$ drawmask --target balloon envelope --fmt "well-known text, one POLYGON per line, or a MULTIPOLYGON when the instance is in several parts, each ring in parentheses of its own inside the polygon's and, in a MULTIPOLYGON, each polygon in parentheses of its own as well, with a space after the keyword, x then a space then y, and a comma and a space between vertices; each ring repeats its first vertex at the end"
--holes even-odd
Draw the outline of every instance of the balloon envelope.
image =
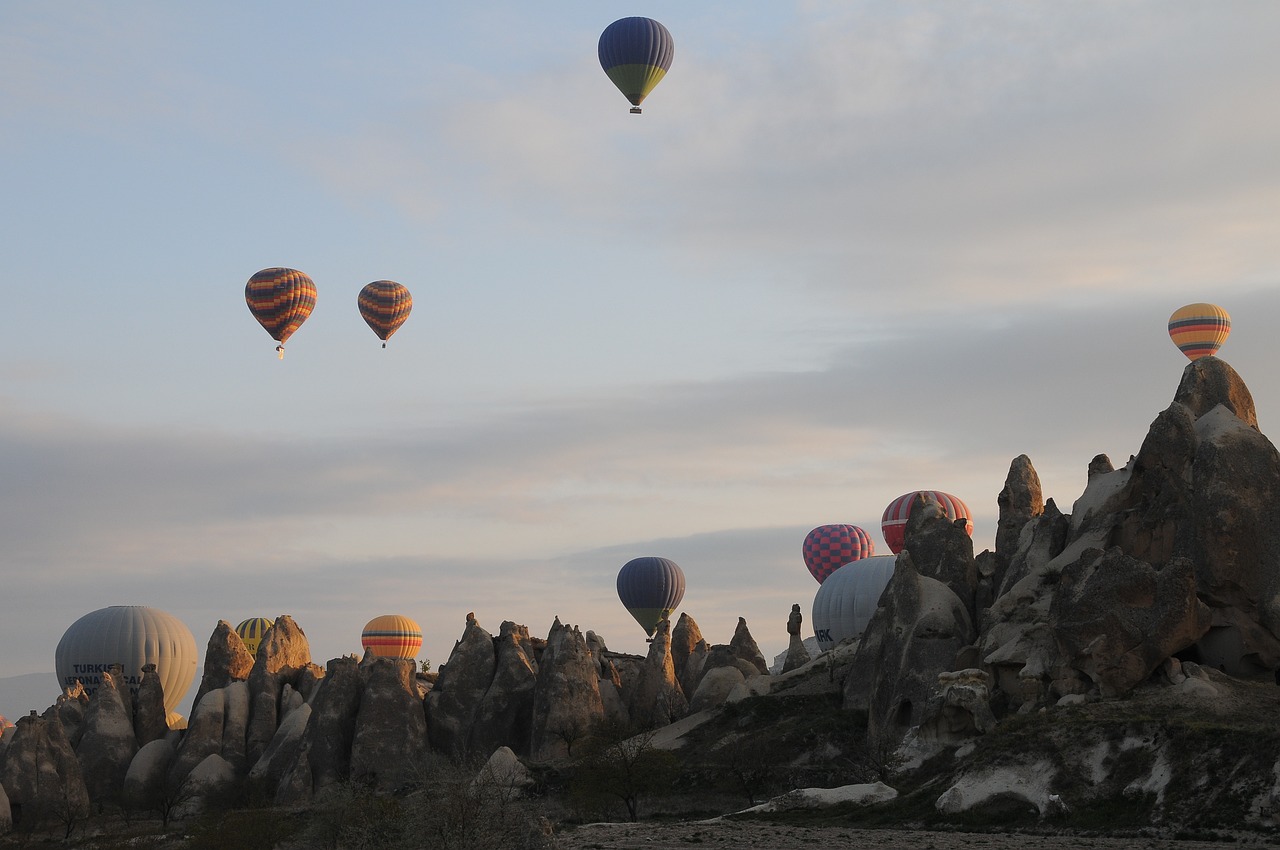
POLYGON ((361 636, 362 647, 379 657, 402 658, 413 659, 421 648, 423 637, 421 628, 413 619, 400 615, 383 615, 374 618, 365 626, 361 636))
POLYGON ((273 626, 273 622, 267 618, 257 617, 244 620, 235 629, 250 654, 256 658, 259 647, 268 630, 273 626))
POLYGON ((60 687, 65 688, 80 680, 87 694, 93 695, 101 683, 101 674, 115 664, 121 664, 124 680, 133 695, 137 695, 145 664, 155 664, 164 692, 164 703, 167 711, 172 712, 180 703, 193 681, 198 663, 197 647, 191 632, 179 619, 161 610, 144 606, 113 606, 91 612, 78 619, 66 630, 55 651, 55 665, 60 687))
POLYGON ((246 284, 245 297, 249 308, 256 319, 273 338, 283 345, 312 312, 316 302, 316 287, 311 278, 303 272, 287 268, 276 267, 261 270, 253 275, 246 284))
POLYGON ((816 527, 808 533, 802 547, 802 555, 808 570, 820 584, 832 573, 847 563, 874 555, 874 544, 867 533, 858 526, 843 524, 833 524, 816 527))
POLYGON ((365 285, 358 295, 358 308, 362 317, 379 338, 385 341, 399 329, 407 319, 411 311, 413 302, 412 295, 406 287, 399 283, 387 280, 378 280, 365 285))
POLYGON ((966 533, 972 536, 973 526, 969 509, 959 498, 941 491, 926 491, 922 490, 905 494, 892 501, 886 508, 882 517, 882 534, 891 551, 896 554, 903 549, 905 526, 917 493, 939 503, 948 518, 954 520, 962 518, 966 519, 966 533))
POLYGON ((617 87, 634 106, 633 112, 639 112, 638 106, 662 79, 670 68, 674 53, 674 42, 670 32, 660 23, 647 17, 626 17, 613 22, 601 34, 598 45, 598 55, 602 68, 617 87))
POLYGON ((1168 325, 1168 332, 1173 342, 1186 357, 1193 361, 1205 356, 1215 355, 1230 334, 1231 320, 1226 310, 1216 305, 1207 303, 1196 303, 1182 306, 1171 315, 1168 325))
POLYGON ((878 606, 879 599, 892 577, 896 561, 892 554, 865 558, 845 565, 834 571, 822 584, 814 598, 812 610, 812 626, 821 651, 828 651, 844 640, 861 636, 878 606))
POLYGON ((685 576, 680 567, 673 561, 666 558, 649 556, 632 559, 623 566, 617 576, 617 589, 620 600, 648 635, 652 636, 661 620, 668 617, 681 601, 685 590, 685 576))

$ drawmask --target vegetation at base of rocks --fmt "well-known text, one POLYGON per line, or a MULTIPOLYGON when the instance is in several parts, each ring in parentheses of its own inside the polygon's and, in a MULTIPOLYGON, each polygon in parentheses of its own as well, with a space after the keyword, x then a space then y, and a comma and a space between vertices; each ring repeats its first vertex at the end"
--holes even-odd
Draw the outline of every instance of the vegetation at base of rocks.
POLYGON ((542 815, 540 801, 511 795, 511 788, 476 780, 477 771, 442 764, 415 790, 403 796, 380 795, 357 783, 347 782, 328 788, 311 810, 297 843, 299 847, 334 850, 404 850, 426 846, 438 850, 489 850, 500 847, 512 850, 541 850, 553 846, 553 824, 542 815))
POLYGON ((308 816, 302 812, 281 810, 274 808, 242 808, 206 812, 184 827, 184 850, 222 850, 233 847, 237 850, 270 850, 301 835, 308 824, 308 816))
POLYGON ((675 755, 654 745, 655 730, 633 735, 631 729, 606 723, 585 740, 567 785, 568 805, 583 815, 608 815, 611 808, 619 804, 625 809, 626 818, 633 822, 638 819, 642 800, 668 792, 677 781, 680 773, 680 763, 675 755))
POLYGON ((867 713, 842 709, 839 694, 812 695, 775 697, 754 697, 725 705, 718 716, 684 736, 687 742, 679 751, 685 791, 714 789, 736 798, 745 807, 798 787, 827 787, 878 780, 881 766, 866 743, 867 713))

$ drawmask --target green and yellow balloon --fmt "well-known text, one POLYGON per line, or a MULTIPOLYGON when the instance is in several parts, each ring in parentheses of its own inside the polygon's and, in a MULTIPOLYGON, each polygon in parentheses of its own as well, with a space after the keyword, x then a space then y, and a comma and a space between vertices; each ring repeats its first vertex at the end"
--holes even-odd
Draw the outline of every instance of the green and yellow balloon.
POLYGON ((615 21, 606 28, 600 37, 598 45, 599 60, 604 71, 632 105, 630 113, 641 114, 640 104, 664 77, 670 68, 674 53, 674 42, 670 33, 661 23, 647 17, 627 17, 615 21))

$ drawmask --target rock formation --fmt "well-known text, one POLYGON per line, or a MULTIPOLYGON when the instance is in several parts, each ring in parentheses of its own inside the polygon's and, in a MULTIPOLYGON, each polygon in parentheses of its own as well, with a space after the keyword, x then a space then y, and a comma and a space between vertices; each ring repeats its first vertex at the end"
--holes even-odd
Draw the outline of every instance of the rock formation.
POLYGON ((694 619, 686 613, 682 612, 679 617, 677 622, 671 630, 671 654, 677 678, 683 686, 686 667, 697 646, 701 643, 705 648, 705 642, 698 626, 694 619))
POLYGON ((455 645, 433 688, 426 698, 426 710, 429 721, 429 733, 432 749, 458 761, 467 755, 475 716, 493 680, 496 667, 494 638, 469 615, 462 637, 455 645))
POLYGON ((315 696, 310 717, 304 731, 292 766, 284 772, 276 796, 278 802, 287 804, 310 801, 316 793, 349 778, 351 753, 360 698, 363 687, 357 660, 349 656, 329 660, 324 679, 315 696))
POLYGON ((958 652, 973 641, 975 633, 966 604, 943 582, 922 575, 916 570, 909 550, 905 548, 898 558, 892 578, 881 599, 881 604, 867 626, 846 679, 844 702, 847 708, 862 708, 868 711, 868 731, 873 744, 901 739, 911 727, 919 725, 937 689, 939 673, 953 669, 958 652))
POLYGON ((1147 679, 1153 671, 1174 653, 1193 644, 1210 629, 1210 609, 1197 599, 1193 565, 1185 558, 1174 559, 1161 569, 1123 554, 1118 546, 1105 551, 1088 550, 1077 560, 1065 566, 1050 608, 1050 618, 1063 660, 1097 685, 1102 696, 1120 696, 1147 679))
POLYGON ((648 654, 643 664, 636 666, 633 679, 623 681, 623 699, 632 729, 647 730, 667 725, 684 715, 688 709, 687 700, 678 682, 670 649, 671 641, 669 620, 663 619, 658 624, 650 644, 648 654))
POLYGON ((204 659, 202 677, 192 706, 198 705, 204 694, 212 690, 224 687, 234 681, 247 680, 254 664, 254 659, 230 623, 226 621, 219 621, 209 639, 204 659))
POLYGON ((803 614, 801 612, 799 604, 793 604, 787 627, 789 638, 789 644, 782 670, 785 673, 803 666, 811 661, 810 655, 804 644, 802 633, 803 614))
POLYGON ((597 667, 580 630, 563 626, 557 618, 551 628, 539 667, 535 693, 531 741, 532 757, 539 761, 549 761, 567 757, 574 741, 590 733, 603 719, 603 704, 601 700, 597 667))
POLYGON ((1253 674, 1280 668, 1280 527, 1271 520, 1280 490, 1280 455, 1258 428, 1251 395, 1233 369, 1215 357, 1205 357, 1186 366, 1173 403, 1156 417, 1137 454, 1119 470, 1102 454, 1089 462, 1087 487, 1066 517, 1049 500, 1042 515, 1024 523, 997 598, 983 617, 979 647, 983 665, 993 673, 993 706, 999 710, 1025 708, 1067 696, 1123 694, 1145 681, 1172 657, 1204 663, 1232 674, 1253 674))
POLYGON ((262 755, 274 735, 280 721, 280 699, 284 685, 289 684, 306 696, 308 692, 302 684, 319 678, 319 674, 311 663, 309 643, 304 633, 288 615, 280 615, 262 640, 248 678, 250 712, 246 742, 246 761, 253 765, 262 755))
POLYGON ((103 671, 99 686, 89 701, 84 720, 84 733, 76 749, 76 755, 81 765, 85 786, 92 802, 99 805, 119 802, 119 796, 130 762, 138 748, 134 732, 132 716, 121 694, 127 692, 127 686, 119 683, 119 675, 103 671))
POLYGON ((56 715, 39 716, 34 711, 27 717, 19 718, 15 723, 16 731, 5 749, 3 761, 0 765, 0 785, 4 788, 15 827, 25 824, 55 823, 67 818, 78 819, 87 817, 90 811, 90 801, 79 762, 56 715))
POLYGON ((768 675, 768 664, 751 634, 745 618, 740 617, 729 645, 735 656, 753 666, 757 672, 763 675, 768 675))
POLYGON ((363 682, 352 742, 349 773, 352 779, 377 791, 394 791, 422 779, 424 759, 428 751, 427 726, 422 700, 418 695, 415 680, 416 665, 412 659, 375 658, 360 670, 363 682))
POLYGON ((501 626, 499 635, 495 640, 496 651, 492 678, 475 712, 467 750, 472 753, 483 757, 505 747, 519 753, 529 753, 532 728, 533 708, 538 666, 532 655, 528 628, 506 620, 501 626))
POLYGON ((168 715, 164 702, 163 686, 154 664, 147 664, 142 667, 143 676, 134 705, 133 723, 136 742, 139 747, 166 736, 169 731, 168 722, 168 715))

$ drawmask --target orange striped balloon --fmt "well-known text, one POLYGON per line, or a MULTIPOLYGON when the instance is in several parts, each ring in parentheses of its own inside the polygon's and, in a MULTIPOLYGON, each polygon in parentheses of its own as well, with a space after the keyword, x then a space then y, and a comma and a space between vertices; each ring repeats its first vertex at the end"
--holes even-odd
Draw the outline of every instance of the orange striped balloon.
POLYGON ((413 659, 421 648, 423 638, 421 629, 415 621, 402 615, 383 615, 370 620, 362 632, 361 640, 363 647, 378 657, 401 658, 413 659))
POLYGON ((379 338, 385 342, 394 334, 407 319, 412 309, 413 302, 412 295, 406 287, 399 283, 387 280, 378 280, 370 283, 363 287, 358 296, 358 308, 362 317, 379 338))
POLYGON ((309 316, 314 308, 317 294, 315 284, 309 276, 298 270, 279 267, 260 270, 250 278, 245 288, 245 299, 253 315, 263 327, 279 344, 276 348, 283 357, 283 345, 309 316))
POLYGON ((1206 356, 1215 355, 1230 334, 1231 320, 1226 310, 1219 306, 1207 303, 1195 303, 1181 307, 1171 315, 1168 325, 1168 332, 1174 343, 1187 358, 1194 361, 1206 356))

